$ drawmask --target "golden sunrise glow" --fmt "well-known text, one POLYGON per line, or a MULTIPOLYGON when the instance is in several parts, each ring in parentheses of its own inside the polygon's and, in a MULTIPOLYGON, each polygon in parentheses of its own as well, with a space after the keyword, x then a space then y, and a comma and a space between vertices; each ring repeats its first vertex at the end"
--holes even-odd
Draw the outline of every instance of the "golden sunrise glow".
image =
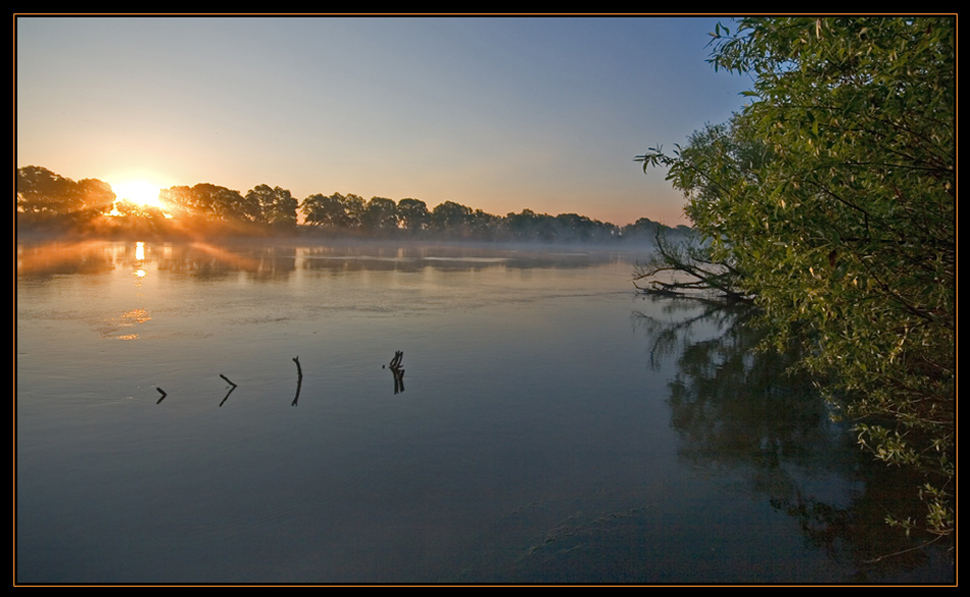
POLYGON ((118 201, 126 200, 136 205, 144 207, 152 207, 163 209, 167 207, 161 203, 159 199, 159 194, 161 186, 142 179, 134 179, 112 184, 112 189, 115 193, 118 201))

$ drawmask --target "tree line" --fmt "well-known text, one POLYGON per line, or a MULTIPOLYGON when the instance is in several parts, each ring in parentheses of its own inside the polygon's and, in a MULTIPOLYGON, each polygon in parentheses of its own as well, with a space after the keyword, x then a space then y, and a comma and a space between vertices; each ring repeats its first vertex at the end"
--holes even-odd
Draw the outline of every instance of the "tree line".
POLYGON ((658 232, 687 233, 688 227, 671 228, 644 217, 622 227, 574 213, 565 213, 554 216, 527 209, 499 216, 452 201, 445 201, 432 208, 420 199, 404 198, 398 201, 376 196, 368 200, 356 194, 313 194, 299 201, 287 189, 262 183, 245 193, 209 183, 160 189, 158 197, 164 208, 140 205, 116 197, 109 184, 95 179, 71 180, 42 167, 28 166, 18 169, 17 190, 17 223, 26 229, 98 232, 124 231, 133 232, 176 233, 190 229, 195 233, 256 235, 287 234, 357 236, 376 238, 500 241, 581 242, 652 241, 658 232))
POLYGON ((687 199, 686 211, 700 242, 686 246, 662 243, 658 259, 643 270, 645 290, 668 294, 705 287, 734 304, 749 302, 761 310, 760 322, 772 332, 766 346, 801 351, 800 368, 818 375, 837 416, 854 424, 859 443, 881 461, 917 476, 917 487, 901 485, 926 502, 925 518, 901 517, 887 507, 887 520, 910 533, 920 529, 944 538, 955 530, 956 370, 956 97, 955 16, 904 17, 742 18, 731 28, 719 24, 712 34, 712 66, 752 77, 751 103, 725 123, 709 125, 671 153, 657 147, 636 158, 644 167, 661 166, 687 199), (649 283, 651 276, 672 270, 689 275, 689 281, 649 283))

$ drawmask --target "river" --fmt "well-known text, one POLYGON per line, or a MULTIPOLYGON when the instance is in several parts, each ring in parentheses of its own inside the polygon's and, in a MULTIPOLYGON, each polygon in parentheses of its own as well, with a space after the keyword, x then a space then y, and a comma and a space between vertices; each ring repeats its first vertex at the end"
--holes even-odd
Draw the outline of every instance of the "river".
POLYGON ((375 243, 217 245, 90 242, 18 245, 16 291, 16 582, 21 583, 952 583, 955 569, 945 553, 916 549, 881 521, 893 481, 855 447, 847 430, 830 422, 825 406, 805 382, 785 377, 783 364, 754 352, 732 313, 706 313, 700 305, 647 300, 634 294, 630 272, 644 252, 582 247, 463 246, 375 243))

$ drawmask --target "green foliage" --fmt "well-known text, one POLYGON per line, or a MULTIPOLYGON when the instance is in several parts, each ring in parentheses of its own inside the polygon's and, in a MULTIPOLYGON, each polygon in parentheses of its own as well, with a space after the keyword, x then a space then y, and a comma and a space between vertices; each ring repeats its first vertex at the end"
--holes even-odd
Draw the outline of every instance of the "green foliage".
POLYGON ((809 348, 802 365, 833 380, 831 396, 838 401, 842 415, 858 422, 859 441, 888 463, 922 470, 931 488, 922 492, 930 508, 925 528, 944 535, 953 529, 952 491, 955 420, 956 266, 955 19, 943 17, 897 18, 845 18, 741 18, 733 32, 720 24, 713 34, 711 61, 715 68, 748 74, 754 81, 750 104, 727 124, 707 127, 671 156, 658 149, 636 158, 647 166, 668 166, 668 176, 687 198, 686 212, 709 244, 711 257, 743 272, 742 291, 752 294, 774 331, 773 342, 783 347, 800 338, 809 348))

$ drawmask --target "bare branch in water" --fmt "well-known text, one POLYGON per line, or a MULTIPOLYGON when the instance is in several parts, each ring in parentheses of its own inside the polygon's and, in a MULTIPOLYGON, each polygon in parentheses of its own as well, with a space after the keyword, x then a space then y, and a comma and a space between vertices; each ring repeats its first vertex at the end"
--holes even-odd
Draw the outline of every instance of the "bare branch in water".
POLYGON ((291 406, 296 406, 298 401, 299 396, 303 378, 302 371, 298 357, 291 359, 296 363, 298 375, 298 382, 295 396, 291 406))
POLYGON ((238 386, 223 374, 220 374, 220 377, 230 384, 232 386, 218 406, 222 407, 221 406, 225 403, 229 396, 238 386))
POLYGON ((711 261, 707 247, 691 240, 675 245, 658 233, 656 240, 657 253, 644 263, 637 263, 634 268, 633 283, 639 293, 659 296, 693 298, 709 300, 713 297, 723 302, 753 304, 753 298, 738 286, 743 274, 728 263, 711 261))
POLYGON ((392 372, 394 379, 394 393, 397 394, 404 391, 403 378, 405 371, 401 366, 401 364, 403 357, 403 351, 396 351, 395 356, 390 363, 389 367, 392 372))

